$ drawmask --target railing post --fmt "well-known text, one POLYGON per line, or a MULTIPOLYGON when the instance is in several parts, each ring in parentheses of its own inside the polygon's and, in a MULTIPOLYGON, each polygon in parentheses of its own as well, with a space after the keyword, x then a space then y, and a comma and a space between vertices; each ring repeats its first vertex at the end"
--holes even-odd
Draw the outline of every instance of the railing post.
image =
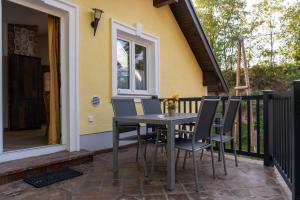
POLYGON ((293 164, 292 169, 292 175, 293 173, 292 181, 293 185, 292 188, 293 196, 293 200, 300 199, 300 148, 300 80, 295 80, 293 83, 292 105, 293 117, 293 126, 292 124, 293 132, 293 139, 292 137, 293 145, 293 152, 292 150, 293 155, 292 164, 293 164))
POLYGON ((274 166, 273 159, 273 144, 272 125, 272 110, 271 103, 272 105, 271 99, 273 92, 272 90, 264 90, 263 93, 263 110, 264 130, 264 165, 267 166, 274 166))

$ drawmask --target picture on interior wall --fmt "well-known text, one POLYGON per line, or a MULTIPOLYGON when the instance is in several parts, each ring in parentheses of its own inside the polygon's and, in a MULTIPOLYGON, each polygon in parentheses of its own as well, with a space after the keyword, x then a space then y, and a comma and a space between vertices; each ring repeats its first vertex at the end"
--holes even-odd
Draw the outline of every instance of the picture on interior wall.
POLYGON ((14 54, 30 56, 38 56, 38 26, 34 25, 30 25, 12 24, 8 24, 8 53, 10 54, 14 54))

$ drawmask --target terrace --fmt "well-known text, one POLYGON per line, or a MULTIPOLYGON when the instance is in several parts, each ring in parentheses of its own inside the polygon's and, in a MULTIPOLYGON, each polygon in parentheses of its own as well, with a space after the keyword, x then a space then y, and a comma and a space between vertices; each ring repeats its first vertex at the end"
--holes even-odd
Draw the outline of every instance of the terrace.
MULTIPOLYGON (((141 159, 137 162, 135 161, 136 147, 132 145, 120 149, 119 156, 119 173, 114 173, 112 166, 113 156, 112 152, 98 152, 91 163, 79 165, 73 168, 83 172, 82 176, 69 180, 57 183, 41 189, 36 189, 21 181, 14 182, 0 186, 0 199, 110 199, 233 199, 279 199, 297 199, 298 189, 297 174, 298 160, 296 152, 299 141, 296 134, 300 127, 296 122, 299 116, 296 108, 299 104, 300 82, 294 80, 292 91, 283 94, 269 91, 265 91, 262 96, 242 96, 242 105, 238 112, 238 121, 244 125, 239 128, 238 150, 237 148, 239 166, 235 168, 232 145, 225 146, 228 175, 224 175, 222 162, 218 162, 216 151, 214 156, 216 171, 216 176, 214 180, 212 176, 209 151, 204 152, 203 160, 197 157, 200 185, 200 191, 195 193, 195 187, 192 158, 187 158, 186 168, 182 168, 183 154, 180 154, 176 174, 176 189, 172 191, 167 189, 167 159, 164 152, 158 154, 157 163, 151 180, 145 177, 141 159), (257 146, 254 150, 250 145, 250 133, 249 120, 251 104, 255 115, 254 120, 257 146)), ((179 100, 177 113, 191 113, 196 112, 202 98, 183 98, 179 100)), ((227 98, 223 97, 221 107, 223 113, 227 98)), ((147 151, 152 153, 154 144, 149 146, 147 151)), ((164 110, 166 106, 162 103, 164 110)))
POLYGON ((265 167, 262 161, 239 157, 239 168, 235 167, 233 157, 227 156, 228 175, 224 177, 222 162, 216 162, 216 179, 212 178, 211 168, 209 154, 206 152, 199 166, 200 192, 196 193, 195 190, 193 168, 191 159, 187 160, 186 168, 182 170, 183 153, 180 159, 177 171, 176 190, 171 192, 167 190, 165 186, 166 170, 166 158, 164 154, 159 153, 158 157, 158 161, 153 180, 150 182, 145 179, 142 165, 135 162, 135 147, 129 147, 129 148, 121 150, 119 163, 121 167, 119 176, 115 177, 111 167, 112 159, 112 155, 110 152, 96 155, 92 163, 80 165, 73 168, 83 172, 82 176, 69 180, 54 184, 45 188, 37 189, 21 181, 14 182, 0 186, 0 199, 28 199, 32 200, 41 199, 143 199, 178 199, 182 200, 187 199, 228 199, 232 200, 243 199, 257 199, 261 200, 268 199, 284 200, 291 199, 291 195, 289 190, 280 176, 274 168, 265 167))

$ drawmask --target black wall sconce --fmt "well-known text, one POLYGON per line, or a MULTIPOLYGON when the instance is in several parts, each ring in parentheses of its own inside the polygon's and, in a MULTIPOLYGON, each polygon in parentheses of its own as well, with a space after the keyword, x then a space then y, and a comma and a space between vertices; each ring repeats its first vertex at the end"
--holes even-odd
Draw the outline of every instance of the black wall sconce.
POLYGON ((95 35, 97 30, 98 24, 101 18, 102 13, 104 13, 104 11, 96 8, 93 8, 94 13, 93 16, 94 19, 93 20, 91 23, 91 25, 94 30, 94 37, 95 35))

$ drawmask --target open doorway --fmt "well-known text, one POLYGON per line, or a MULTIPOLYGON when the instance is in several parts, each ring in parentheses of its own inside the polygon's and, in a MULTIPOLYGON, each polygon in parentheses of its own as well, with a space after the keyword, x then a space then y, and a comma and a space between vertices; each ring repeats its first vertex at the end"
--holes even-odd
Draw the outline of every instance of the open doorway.
POLYGON ((37 147, 61 143, 60 112, 60 43, 59 39, 60 31, 60 18, 23 6, 13 3, 6 0, 2 0, 2 7, 3 67, 3 151, 10 151, 37 147))

